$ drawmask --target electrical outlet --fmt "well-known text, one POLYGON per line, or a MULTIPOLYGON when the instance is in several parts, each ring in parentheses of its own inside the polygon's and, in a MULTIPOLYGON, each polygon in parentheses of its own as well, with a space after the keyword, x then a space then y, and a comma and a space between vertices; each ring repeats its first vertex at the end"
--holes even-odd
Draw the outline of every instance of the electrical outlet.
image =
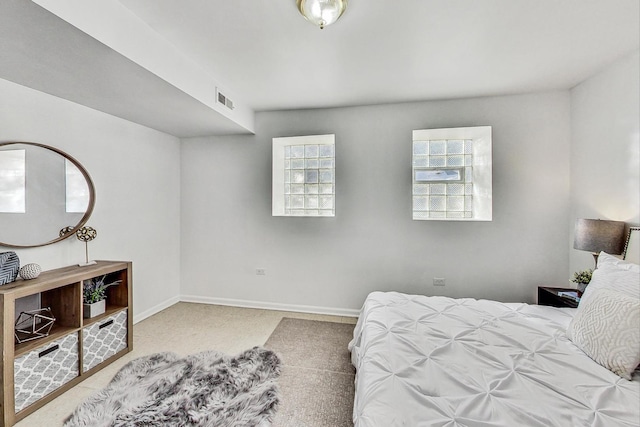
POLYGON ((445 278, 441 278, 435 277, 433 279, 433 285, 436 286, 445 286, 445 278))
POLYGON ((256 275, 262 276, 266 276, 266 270, 261 268, 257 268, 259 269, 256 269, 256 275))

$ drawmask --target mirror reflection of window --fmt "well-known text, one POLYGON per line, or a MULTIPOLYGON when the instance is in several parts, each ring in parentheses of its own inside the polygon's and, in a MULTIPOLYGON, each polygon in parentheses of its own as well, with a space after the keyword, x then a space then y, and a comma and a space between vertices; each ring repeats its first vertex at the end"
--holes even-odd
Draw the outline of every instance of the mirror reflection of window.
POLYGON ((86 179, 75 165, 67 159, 65 159, 66 198, 66 213, 85 213, 88 208, 90 194, 86 179))
POLYGON ((23 148, 22 150, 12 150, 0 151, 0 212, 5 213, 26 213, 25 162, 26 156, 26 152, 23 148))

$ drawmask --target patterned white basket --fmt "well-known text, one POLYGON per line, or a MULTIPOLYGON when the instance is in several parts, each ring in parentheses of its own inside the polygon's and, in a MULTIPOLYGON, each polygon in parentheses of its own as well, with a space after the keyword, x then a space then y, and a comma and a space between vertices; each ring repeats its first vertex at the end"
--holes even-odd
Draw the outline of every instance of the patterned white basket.
POLYGON ((73 379, 79 375, 78 335, 77 332, 65 336, 31 351, 19 357, 14 360, 14 376, 15 412, 20 411, 73 379))
POLYGON ((101 321, 83 329, 83 373, 96 366, 117 353, 125 349, 127 345, 127 310, 125 309, 101 321))

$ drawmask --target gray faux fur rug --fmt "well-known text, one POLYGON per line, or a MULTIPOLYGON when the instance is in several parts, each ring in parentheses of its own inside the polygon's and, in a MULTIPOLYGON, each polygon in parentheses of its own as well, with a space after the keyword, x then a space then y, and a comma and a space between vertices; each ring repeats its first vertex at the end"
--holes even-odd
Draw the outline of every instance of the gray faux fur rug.
POLYGON ((280 360, 275 353, 260 347, 255 347, 234 357, 211 351, 180 358, 174 353, 158 353, 131 361, 118 372, 105 389, 91 396, 77 408, 65 423, 65 427, 165 426, 248 427, 269 425, 279 403, 279 394, 276 381, 280 374, 280 360))

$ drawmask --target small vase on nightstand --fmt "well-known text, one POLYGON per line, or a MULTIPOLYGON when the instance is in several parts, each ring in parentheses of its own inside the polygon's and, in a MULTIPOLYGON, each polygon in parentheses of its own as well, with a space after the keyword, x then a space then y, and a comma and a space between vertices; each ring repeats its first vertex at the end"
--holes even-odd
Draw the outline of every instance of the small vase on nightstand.
POLYGON ((592 268, 587 270, 574 272, 574 276, 571 282, 576 283, 577 290, 581 293, 583 293, 591 280, 593 272, 592 268))

